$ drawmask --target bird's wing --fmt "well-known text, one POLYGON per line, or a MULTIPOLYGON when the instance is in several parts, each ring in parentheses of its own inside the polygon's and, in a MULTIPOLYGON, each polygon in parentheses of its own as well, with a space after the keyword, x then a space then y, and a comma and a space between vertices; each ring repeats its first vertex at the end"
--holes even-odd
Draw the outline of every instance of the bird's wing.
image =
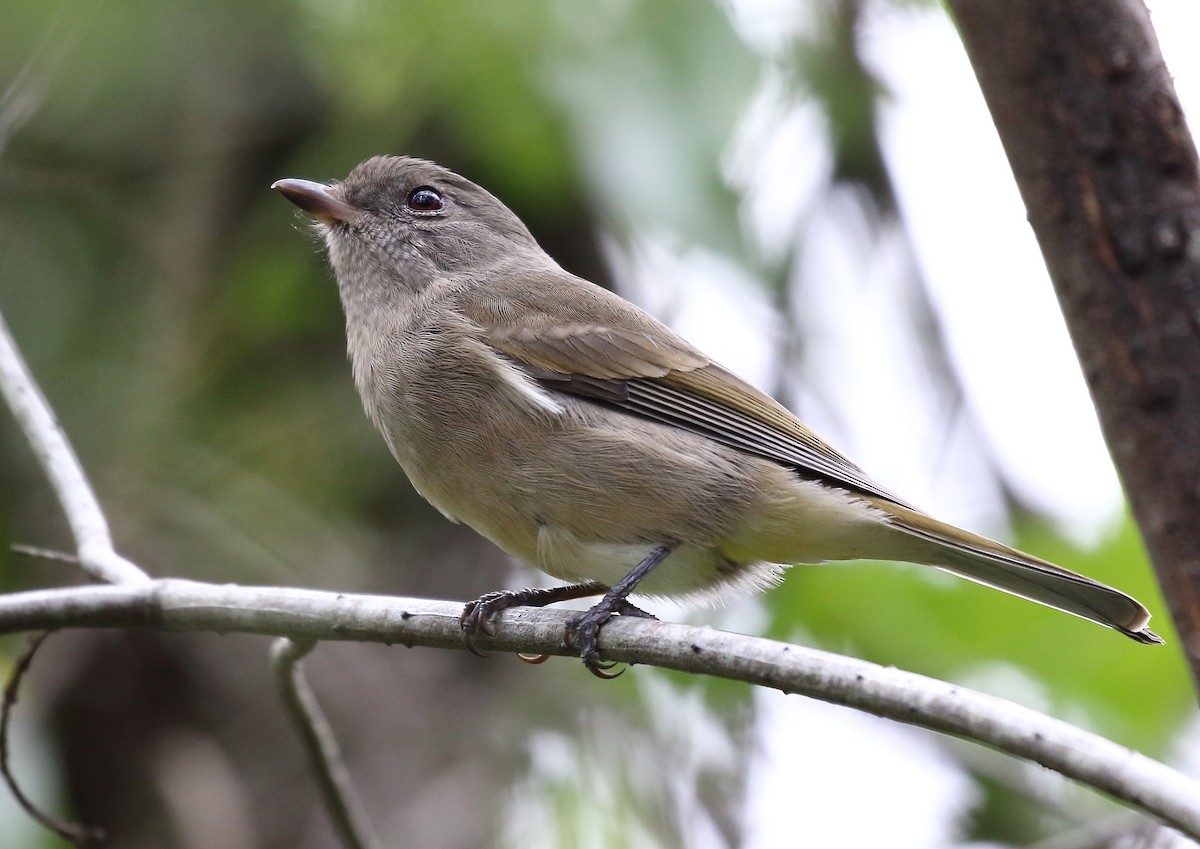
POLYGON ((553 310, 538 310, 538 298, 526 290, 521 295, 521 326, 511 326, 492 310, 467 308, 468 317, 482 328, 486 342, 546 388, 589 398, 640 416, 700 434, 723 444, 789 466, 806 475, 818 477, 837 486, 909 506, 875 482, 849 460, 815 434, 778 402, 712 361, 672 331, 622 301, 619 306, 609 301, 610 293, 599 295, 589 289, 586 315, 573 316, 563 297, 557 298, 553 310))
POLYGON ((708 358, 670 330, 605 291, 602 296, 585 289, 586 301, 577 305, 578 286, 567 292, 552 285, 532 296, 509 290, 490 307, 464 309, 480 329, 484 341, 546 388, 595 400, 630 413, 703 435, 725 445, 774 461, 852 492, 884 511, 895 528, 933 545, 916 560, 1112 627, 1139 641, 1153 644, 1162 640, 1145 627, 1150 616, 1144 607, 1124 593, 1016 550, 936 520, 888 492, 809 429, 780 404, 708 358), (522 316, 519 326, 505 321, 505 313, 522 316), (509 303, 520 296, 524 303, 509 303))

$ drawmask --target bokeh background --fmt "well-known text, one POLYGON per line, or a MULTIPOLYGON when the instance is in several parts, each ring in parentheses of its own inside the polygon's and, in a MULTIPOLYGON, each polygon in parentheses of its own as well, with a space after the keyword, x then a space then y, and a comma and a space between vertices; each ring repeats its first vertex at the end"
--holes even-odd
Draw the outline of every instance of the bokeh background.
MULTIPOLYGON (((169 3, 8 1, 0 43, 0 308, 93 479, 122 552, 156 575, 459 599, 541 580, 415 496, 362 413, 348 373, 339 303, 316 240, 292 207, 266 188, 278 177, 339 178, 364 157, 384 152, 422 155, 459 170, 506 201, 563 266, 635 300, 792 408, 889 487, 942 516, 1118 585, 1148 602, 1165 637, 1174 637, 1109 461, 1016 192, 955 33, 939 5, 897 0, 682 0, 381 2, 377 0, 181 0, 169 3)), ((322 645, 307 663, 314 687, 331 716, 374 825, 386 845, 434 847, 675 847, 1054 845, 1170 845, 1172 837, 1044 771, 956 741, 794 697, 638 668, 605 683, 565 659, 530 668, 509 657, 359 645, 322 645)), ((336 845, 267 672, 267 639, 239 636, 84 632, 57 635, 38 658, 18 711, 16 769, 34 796, 59 811, 108 828, 115 847, 327 847, 336 845)), ((1147 649, 1081 621, 913 566, 858 564, 793 570, 779 590, 714 612, 651 605, 661 615, 816 645, 973 686, 1055 714, 1196 772, 1200 753, 1193 694, 1177 648, 1147 649)), ((13 555, 8 543, 71 547, 59 509, 10 420, 0 415, 0 580, 7 590, 79 582, 71 567, 13 555)), ((1190 0, 1157 0, 1152 9, 1185 105, 1195 104, 1200 71, 1185 35, 1198 27, 1190 0)), ((0 847, 60 847, 0 799, 0 847)))

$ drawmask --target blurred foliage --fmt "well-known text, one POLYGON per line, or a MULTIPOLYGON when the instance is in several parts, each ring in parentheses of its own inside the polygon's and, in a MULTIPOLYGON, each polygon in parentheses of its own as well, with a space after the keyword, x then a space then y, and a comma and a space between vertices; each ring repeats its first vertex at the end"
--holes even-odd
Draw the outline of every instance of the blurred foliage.
MULTIPOLYGON (((378 0, 186 0, 170 4, 9 1, 0 35, 0 236, 0 307, 96 485, 122 551, 156 574, 467 599, 506 583, 511 565, 470 531, 447 523, 412 492, 362 414, 349 377, 336 293, 307 225, 266 188, 278 177, 337 178, 364 157, 385 151, 427 156, 463 172, 504 199, 566 268, 611 285, 607 254, 650 234, 710 248, 779 290, 792 270, 760 259, 719 162, 767 64, 783 63, 798 97, 820 103, 833 153, 825 187, 857 186, 874 222, 896 224, 874 119, 884 89, 855 52, 861 3, 835 0, 812 4, 816 23, 781 56, 766 60, 738 36, 729 8, 674 0, 389 3, 378 0)), ((388 842, 427 846, 737 845, 754 716, 746 688, 635 669, 610 686, 590 680, 575 663, 529 668, 506 659, 361 646, 322 646, 307 666, 341 736, 376 826, 388 842)), ((332 838, 270 688, 263 640, 190 635, 70 634, 56 639, 35 667, 24 711, 40 715, 59 760, 32 753, 23 769, 50 773, 66 811, 109 828, 121 846, 329 846, 332 838)), ((1168 753, 1192 706, 1187 678, 1175 649, 1150 651, 1064 616, 913 568, 869 564, 795 571, 765 600, 763 631, 938 675, 1032 699, 1150 753, 1168 753)), ((22 442, 7 421, 0 425, 0 540, 69 548, 64 521, 22 442)), ((1027 516, 1018 543, 1156 602, 1132 525, 1096 552, 1075 551, 1027 516)), ((0 569, 6 590, 78 579, 60 566, 20 559, 3 548, 0 569)), ((1025 821, 981 816, 976 832, 991 839, 1029 839, 1037 803, 1022 799, 1025 821)), ((932 326, 930 369, 953 381, 932 326)), ((918 298, 910 320, 928 326, 931 314, 918 298)), ((785 288, 775 299, 782 310, 800 294, 785 288)))

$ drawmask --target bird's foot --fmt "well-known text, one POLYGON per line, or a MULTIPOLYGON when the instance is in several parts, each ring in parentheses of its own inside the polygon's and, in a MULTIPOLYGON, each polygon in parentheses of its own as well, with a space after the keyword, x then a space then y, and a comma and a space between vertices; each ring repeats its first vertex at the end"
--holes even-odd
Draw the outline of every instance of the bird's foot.
POLYGON ((466 604, 460 616, 460 625, 467 649, 477 656, 485 656, 474 644, 480 634, 490 637, 496 634, 492 623, 496 615, 510 607, 525 606, 541 607, 560 601, 605 593, 607 588, 594 582, 549 588, 530 588, 519 590, 503 590, 486 593, 478 599, 466 604))
POLYGON ((565 645, 577 650, 586 668, 595 676, 604 679, 611 679, 619 676, 624 670, 610 672, 617 665, 615 661, 604 661, 600 659, 598 643, 599 630, 614 614, 614 604, 608 603, 608 597, 569 622, 564 637, 565 645))
POLYGON ((545 589, 504 590, 488 593, 465 606, 459 619, 467 649, 478 656, 483 656, 474 643, 481 634, 490 637, 496 634, 491 622, 501 611, 514 606, 542 606, 560 601, 605 593, 600 602, 568 623, 564 636, 564 646, 578 650, 586 668, 599 678, 610 679, 622 673, 610 673, 616 662, 600 660, 598 638, 601 627, 614 615, 654 619, 654 616, 630 603, 627 598, 641 580, 670 554, 670 547, 663 545, 655 548, 625 577, 610 588, 594 582, 545 589))
POLYGON ((564 641, 567 646, 578 650, 586 668, 593 674, 602 679, 611 679, 619 676, 624 671, 610 672, 617 664, 612 661, 602 661, 599 656, 598 637, 601 627, 615 615, 649 619, 657 619, 654 615, 632 604, 627 599, 606 597, 602 601, 568 623, 564 641))
POLYGON ((596 605, 571 621, 566 628, 565 644, 578 650, 586 668, 599 678, 610 679, 617 677, 622 672, 611 673, 617 663, 610 661, 602 661, 599 654, 598 637, 601 627, 616 614, 644 618, 655 618, 628 602, 627 597, 648 573, 669 556, 671 550, 670 546, 662 545, 656 547, 627 575, 613 586, 596 605))
POLYGON ((479 657, 487 656, 476 648, 475 641, 479 635, 494 636, 495 632, 490 620, 502 610, 522 604, 521 598, 522 594, 529 591, 516 591, 504 590, 486 593, 478 599, 466 604, 460 616, 460 625, 467 650, 479 657))

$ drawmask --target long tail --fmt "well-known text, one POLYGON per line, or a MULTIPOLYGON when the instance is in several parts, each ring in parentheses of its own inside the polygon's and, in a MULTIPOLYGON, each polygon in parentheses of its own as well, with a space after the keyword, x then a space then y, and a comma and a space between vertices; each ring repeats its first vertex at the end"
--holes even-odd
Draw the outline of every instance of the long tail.
POLYGON ((1144 606, 1131 597, 1109 586, 1004 545, 944 523, 917 511, 888 502, 877 502, 878 506, 887 512, 894 527, 928 544, 915 547, 921 553, 913 559, 989 586, 1080 617, 1116 630, 1141 643, 1160 644, 1164 641, 1146 627, 1151 616, 1144 606))

